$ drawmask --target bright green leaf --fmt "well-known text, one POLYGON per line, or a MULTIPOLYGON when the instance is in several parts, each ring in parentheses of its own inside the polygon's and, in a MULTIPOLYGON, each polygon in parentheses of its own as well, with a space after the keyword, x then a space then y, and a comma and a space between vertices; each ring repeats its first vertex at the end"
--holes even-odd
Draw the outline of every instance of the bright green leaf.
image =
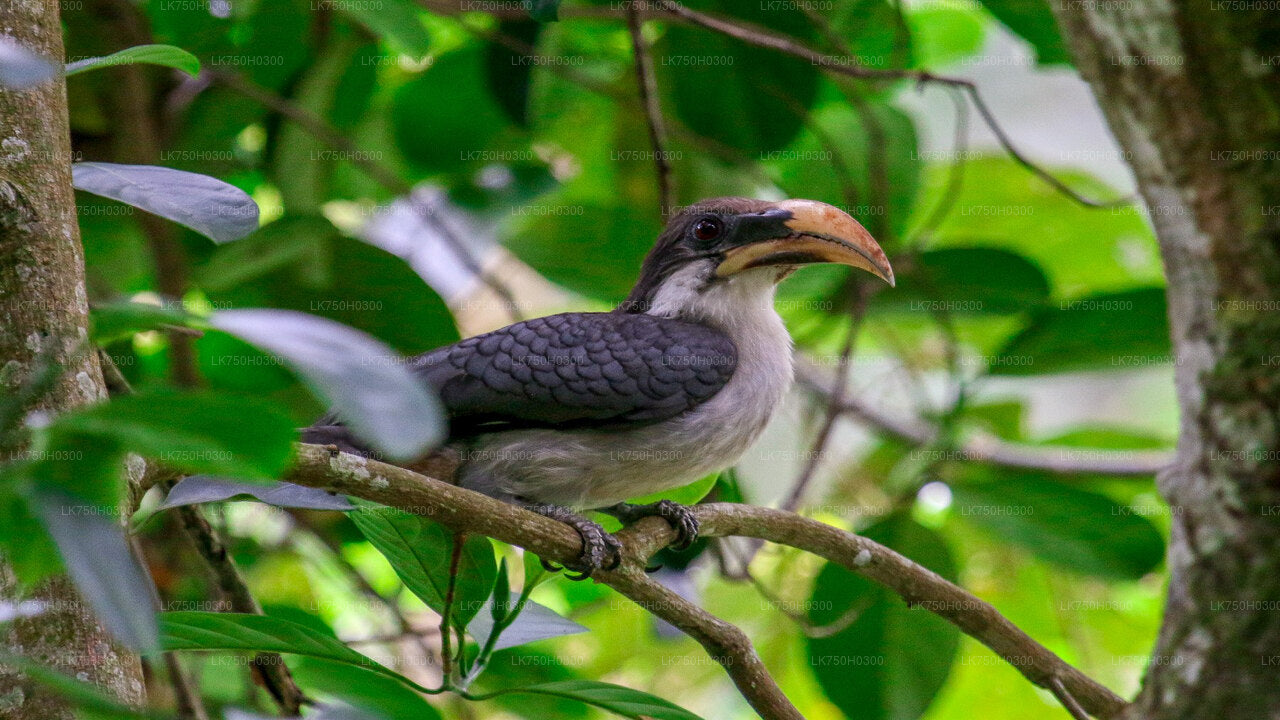
POLYGON ((529 686, 507 691, 503 694, 541 694, 569 698, 604 709, 626 718, 662 720, 701 720, 698 716, 668 701, 640 691, 612 684, 588 680, 570 680, 529 686))
MULTIPOLYGON (((449 580, 454 538, 453 532, 433 521, 392 508, 380 506, 366 506, 349 515, 363 534, 386 558, 407 588, 435 611, 443 613, 449 580)), ((488 538, 469 535, 464 542, 455 586, 453 616, 459 626, 465 627, 482 608, 494 585, 496 570, 492 545, 488 538)))
POLYGON ((194 55, 178 47, 160 44, 149 44, 125 49, 106 56, 89 58, 67 64, 65 73, 67 77, 94 69, 120 65, 141 64, 159 65, 179 70, 192 77, 198 76, 201 68, 199 59, 194 55))

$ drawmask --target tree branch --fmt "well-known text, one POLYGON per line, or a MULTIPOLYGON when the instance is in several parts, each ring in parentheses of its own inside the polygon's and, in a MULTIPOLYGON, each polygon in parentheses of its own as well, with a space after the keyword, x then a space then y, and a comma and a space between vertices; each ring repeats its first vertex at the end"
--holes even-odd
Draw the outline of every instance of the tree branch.
MULTIPOLYGON (((1051 690, 1055 678, 1089 712, 1101 718, 1112 718, 1126 705, 1121 698, 1060 659, 1002 616, 995 608, 940 576, 885 547, 847 531, 785 511, 734 504, 719 503, 694 506, 705 537, 745 536, 802 549, 841 565, 889 588, 914 606, 920 606, 949 621, 1006 659, 1034 684, 1051 690)), ((299 445, 296 462, 283 479, 299 484, 351 495, 428 517, 453 530, 480 534, 527 549, 554 562, 574 561, 580 550, 580 540, 572 529, 528 510, 398 467, 312 445, 299 445)), ((615 571, 600 571, 593 576, 695 638, 727 671, 750 705, 766 719, 801 717, 776 684, 741 631, 662 588, 643 573, 649 557, 674 540, 674 531, 662 519, 647 519, 617 533, 624 545, 622 565, 615 571)))
MULTIPOLYGON (((1152 476, 1173 463, 1173 452, 1164 450, 1124 450, 1032 445, 1009 442, 989 435, 982 435, 963 442, 950 451, 955 459, 1029 470, 1040 470, 1058 474, 1098 474, 1141 477, 1152 476)), ((894 438, 922 447, 933 446, 939 437, 939 429, 921 419, 895 417, 865 402, 852 394, 845 394, 838 407, 842 413, 849 415, 894 438)), ((818 369, 811 364, 800 361, 797 365, 797 378, 799 382, 824 395, 830 394, 830 383, 819 376, 818 369)))

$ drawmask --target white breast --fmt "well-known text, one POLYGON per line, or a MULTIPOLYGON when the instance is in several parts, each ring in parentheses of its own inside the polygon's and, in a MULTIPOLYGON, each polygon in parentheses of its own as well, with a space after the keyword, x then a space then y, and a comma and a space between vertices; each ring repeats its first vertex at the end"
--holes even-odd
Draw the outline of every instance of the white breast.
POLYGON ((704 404, 677 418, 637 429, 611 432, 538 430, 497 433, 480 438, 460 473, 461 484, 491 495, 586 508, 603 507, 639 496, 681 486, 733 464, 759 436, 792 382, 791 338, 772 305, 776 270, 764 269, 744 272, 699 294, 703 276, 713 270, 709 263, 682 270, 662 285, 648 313, 707 323, 727 333, 737 347, 738 359, 734 374, 724 388, 704 404))

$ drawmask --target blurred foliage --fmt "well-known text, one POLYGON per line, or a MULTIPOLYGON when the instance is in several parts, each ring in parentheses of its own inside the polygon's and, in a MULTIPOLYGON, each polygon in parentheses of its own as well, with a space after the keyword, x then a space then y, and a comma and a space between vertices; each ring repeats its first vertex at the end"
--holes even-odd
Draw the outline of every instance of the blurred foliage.
MULTIPOLYGON (((0 433, 26 432, 34 451, 3 467, 0 483, 0 544, 27 583, 83 560, 92 549, 61 525, 56 548, 40 505, 50 488, 104 509, 120 502, 123 458, 134 452, 195 472, 259 482, 280 476, 295 427, 325 410, 286 358, 208 326, 219 311, 264 308, 306 312, 348 325, 407 355, 507 321, 502 303, 470 294, 421 270, 456 267, 459 250, 479 257, 501 244, 551 295, 526 315, 570 308, 602 309, 624 297, 671 208, 663 208, 619 3, 529 3, 530 13, 427 12, 441 3, 278 0, 123 4, 89 0, 64 13, 68 58, 104 57, 127 48, 123 38, 179 48, 132 53, 159 66, 92 63, 67 81, 75 149, 85 161, 153 164, 212 177, 257 201, 261 228, 222 246, 178 225, 153 223, 132 205, 78 193, 95 339, 135 393, 22 430, 14 413, 0 413, 0 433), (174 388, 172 366, 190 343, 198 388, 174 388), (440 202, 409 208, 406 187, 439 192, 440 202), (176 325, 204 331, 195 340, 170 332, 176 325), (451 228, 458 246, 440 241, 439 224, 451 228)), ((1167 516, 1148 478, 1062 475, 974 464, 954 444, 973 435, 1101 452, 1168 446, 1172 418, 1160 437, 1097 422, 1048 431, 1027 417, 1045 387, 1073 412, 1091 387, 1114 387, 1138 371, 1167 373, 1169 345, 1159 256, 1139 208, 1085 209, 998 152, 931 153, 902 94, 916 91, 911 81, 856 81, 684 22, 647 23, 679 204, 724 194, 809 197, 844 207, 880 238, 898 270, 897 290, 868 289, 850 390, 881 399, 896 388, 923 421, 939 425, 938 440, 924 449, 837 432, 839 455, 813 489, 813 515, 872 537, 976 593, 1067 660, 1123 693, 1134 689, 1157 625, 1167 516)), ((533 558, 483 538, 457 538, 430 520, 365 507, 350 515, 234 501, 206 506, 269 614, 262 618, 207 612, 214 596, 189 548, 170 542, 177 521, 149 498, 135 522, 166 609, 159 626, 165 647, 215 652, 184 655, 212 708, 270 709, 249 675, 246 652, 281 651, 307 695, 398 718, 623 716, 746 718, 752 713, 697 644, 601 586, 547 579, 533 558), (451 584, 456 601, 451 631, 502 630, 561 613, 591 629, 536 628, 550 638, 511 648, 486 647, 486 637, 461 639, 463 669, 491 699, 478 703, 427 691, 439 683, 439 618, 451 584), (449 577, 454 547, 461 548, 457 579, 449 577)), ((702 541, 684 555, 662 554, 665 581, 747 632, 806 718, 971 718, 1068 717, 1065 711, 955 627, 848 572, 794 552, 764 549, 750 566, 765 595, 712 562, 726 547, 702 541)), ((939 70, 975 56, 994 33, 1014 32, 1042 66, 1069 63, 1045 0, 932 3, 835 0, 829 12, 807 12, 797 4, 697 0, 688 6, 783 35, 870 68, 939 70)), ((804 353, 832 367, 861 281, 839 268, 806 269, 782 286, 779 307, 804 353)), ((787 482, 776 465, 746 457, 742 468, 666 497, 763 502, 787 482), (768 472, 773 489, 746 479, 768 472)), ((200 229, 212 206, 189 196, 166 216, 200 229)), ((1109 197, 1114 191, 1080 170, 1051 169, 1074 189, 1109 197)), ((110 588, 88 589, 120 623, 136 623, 110 588)), ((792 422, 782 452, 802 457, 812 438, 792 422)), ((168 200, 164 175, 149 175, 148 200, 168 200)), ((103 565, 126 573, 118 548, 103 565)))

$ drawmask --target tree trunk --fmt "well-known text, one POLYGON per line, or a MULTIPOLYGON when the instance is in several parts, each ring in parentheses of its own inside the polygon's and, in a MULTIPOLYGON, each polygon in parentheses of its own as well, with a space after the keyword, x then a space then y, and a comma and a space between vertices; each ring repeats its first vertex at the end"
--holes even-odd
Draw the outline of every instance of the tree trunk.
POLYGON ((1159 478, 1160 491, 1173 509, 1168 600, 1157 646, 1131 717, 1177 720, 1280 717, 1280 369, 1280 61, 1280 14, 1264 3, 1223 0, 1054 0, 1053 7, 1080 72, 1090 83, 1135 172, 1158 237, 1165 267, 1181 422, 1176 465, 1159 478))
MULTIPOLYGON (((106 397, 98 361, 87 341, 87 308, 83 264, 70 171, 71 157, 65 83, 60 78, 26 91, 0 90, 0 393, 14 392, 44 360, 52 359, 64 369, 55 386, 31 408, 54 413, 106 397)), ((65 578, 56 578, 35 589, 30 596, 48 603, 47 613, 0 628, 0 647, 71 676, 87 680, 125 703, 140 704, 145 692, 139 659, 120 647, 105 632, 65 578)), ((0 4, 0 28, 17 42, 59 64, 64 56, 57 2, 50 0, 17 0, 0 4)), ((72 709, 60 698, 42 690, 20 675, 0 668, 0 716, 8 720, 70 720, 72 709)), ((9 568, 0 563, 0 597, 11 600, 20 592, 9 568)), ((18 449, 5 447, 6 457, 18 449)))

